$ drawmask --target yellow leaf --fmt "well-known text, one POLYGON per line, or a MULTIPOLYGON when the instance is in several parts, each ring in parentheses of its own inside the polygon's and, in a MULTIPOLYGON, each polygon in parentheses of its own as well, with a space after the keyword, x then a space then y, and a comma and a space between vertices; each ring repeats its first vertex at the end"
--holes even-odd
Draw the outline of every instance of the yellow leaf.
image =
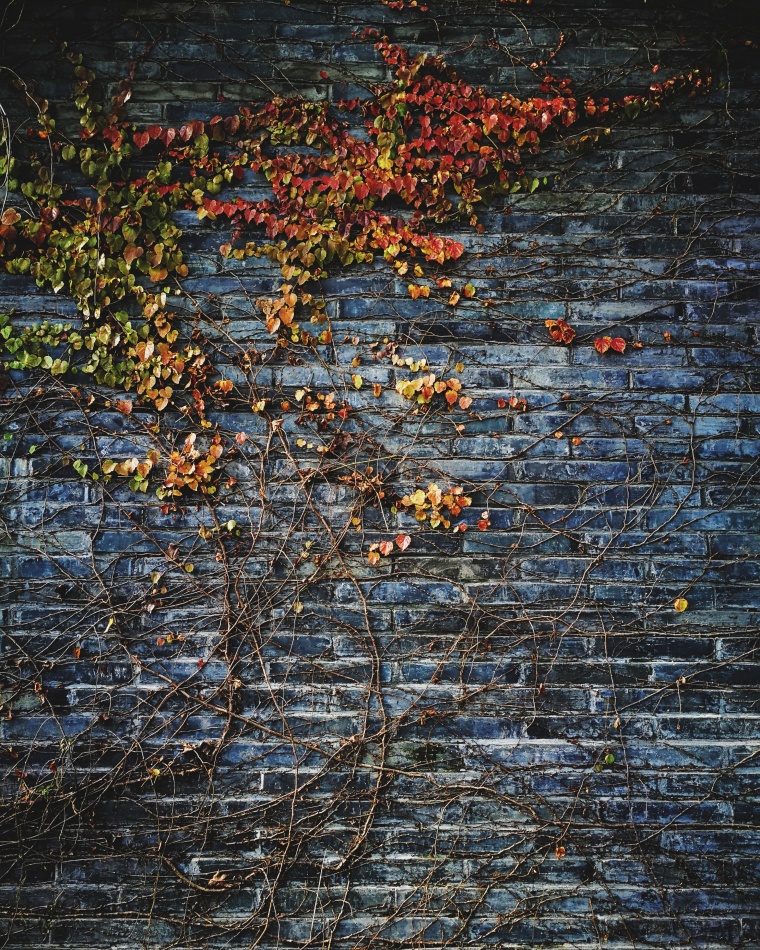
POLYGON ((354 386, 357 390, 361 389, 363 382, 363 378, 358 374, 352 374, 352 381, 354 386))
POLYGON ((688 607, 688 601, 684 598, 677 598, 674 602, 674 607, 676 611, 680 613, 685 611, 688 607))

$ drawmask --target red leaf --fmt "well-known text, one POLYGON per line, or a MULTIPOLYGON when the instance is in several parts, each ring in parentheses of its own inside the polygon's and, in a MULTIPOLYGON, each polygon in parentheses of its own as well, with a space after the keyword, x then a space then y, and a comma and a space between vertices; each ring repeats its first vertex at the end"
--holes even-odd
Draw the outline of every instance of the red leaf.
POLYGON ((553 320, 549 319, 544 322, 553 340, 558 343, 562 343, 568 345, 574 340, 576 333, 574 329, 563 319, 553 320))
POLYGON ((624 353, 626 346, 626 341, 622 338, 618 337, 612 338, 609 336, 603 336, 595 339, 594 345, 596 349, 601 355, 611 349, 619 353, 624 353))
POLYGON ((411 537, 405 534, 401 534, 396 537, 395 541, 397 546, 401 551, 405 551, 411 543, 411 537))
POLYGON ((379 544, 379 551, 383 556, 387 556, 391 554, 393 550, 393 541, 384 541, 379 544))
POLYGON ((138 148, 142 149, 146 147, 150 141, 150 137, 148 132, 141 132, 134 135, 133 139, 138 148))

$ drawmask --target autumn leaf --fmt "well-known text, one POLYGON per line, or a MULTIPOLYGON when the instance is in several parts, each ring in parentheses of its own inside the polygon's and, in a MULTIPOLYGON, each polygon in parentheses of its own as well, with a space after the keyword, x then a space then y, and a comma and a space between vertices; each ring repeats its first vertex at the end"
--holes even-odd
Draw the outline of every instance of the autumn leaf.
POLYGON ((405 551, 411 543, 411 537, 406 534, 401 534, 396 537, 395 541, 397 546, 401 551, 405 551))
POLYGON ((123 253, 124 259, 130 267, 133 261, 141 257, 144 252, 143 248, 131 243, 125 246, 123 253))
POLYGON ((354 386, 357 390, 361 389, 363 384, 363 379, 361 375, 357 374, 352 374, 351 378, 354 386))
POLYGON ((382 556, 386 556, 390 555, 393 550, 393 541, 384 541, 379 544, 379 550, 382 556))
POLYGON ((619 353, 624 353, 626 346, 626 341, 620 337, 613 338, 609 336, 595 338, 594 344, 595 348, 601 355, 611 349, 619 353))
POLYGON ((153 341, 147 341, 136 344, 135 348, 135 352, 141 362, 145 362, 153 355, 155 347, 153 341))
POLYGON ((575 331, 565 320, 561 319, 556 320, 548 319, 545 324, 553 340, 558 343, 569 345, 574 339, 576 335, 575 331))
POLYGON ((677 598, 674 602, 674 608, 677 612, 681 613, 687 610, 688 606, 688 601, 684 598, 677 598))
POLYGON ((465 396, 460 396, 458 402, 459 407, 463 410, 467 409, 471 406, 472 402, 472 398, 465 396))

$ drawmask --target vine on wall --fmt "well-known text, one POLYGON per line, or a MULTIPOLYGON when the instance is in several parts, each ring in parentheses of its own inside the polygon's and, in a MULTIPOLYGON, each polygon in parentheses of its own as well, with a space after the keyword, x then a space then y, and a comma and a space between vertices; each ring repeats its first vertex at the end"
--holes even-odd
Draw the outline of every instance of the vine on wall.
MULTIPOLYGON (((379 256, 404 280, 412 298, 438 296, 451 307, 479 296, 471 282, 455 289, 444 270, 463 254, 463 244, 435 232, 462 221, 482 231, 477 216, 499 196, 538 190, 543 182, 528 171, 545 137, 579 128, 571 147, 592 146, 611 131, 588 123, 622 114, 630 118, 661 108, 675 94, 709 92, 713 76, 696 68, 615 101, 606 96, 577 100, 570 81, 543 72, 538 96, 523 100, 506 92, 496 96, 459 78, 441 56, 413 55, 367 28, 393 79, 367 100, 339 101, 336 114, 326 102, 276 98, 263 106, 176 127, 136 128, 127 118, 135 65, 106 109, 93 94, 95 76, 78 54, 64 49, 75 71, 74 102, 81 115, 79 141, 59 132, 46 104, 27 96, 27 104, 39 106, 36 128, 30 126, 24 156, 8 153, 0 162, 10 193, 21 193, 28 204, 9 203, 0 220, 0 262, 9 274, 30 275, 41 289, 69 293, 76 301, 82 327, 46 322, 17 330, 5 314, 0 331, 10 370, 44 369, 53 376, 76 373, 136 395, 159 410, 175 404, 205 428, 206 401, 231 393, 229 380, 208 381, 211 370, 199 333, 182 334, 171 300, 188 274, 181 247, 182 233, 173 216, 178 209, 196 209, 199 220, 222 221, 232 229, 232 241, 220 245, 222 256, 235 260, 264 255, 279 266, 284 281, 277 296, 257 303, 277 346, 311 349, 333 343, 319 282, 337 270, 371 264, 379 256), (273 195, 259 202, 225 195, 252 172, 265 178, 273 195), (82 196, 56 180, 58 164, 77 166, 90 190, 82 196), (355 135, 340 113, 362 115, 367 138, 355 135), (243 241, 247 231, 264 229, 265 240, 243 241), (313 333, 298 322, 306 316, 315 328, 313 333)), ((160 491, 211 490, 212 473, 223 448, 217 439, 204 462, 192 446, 169 461, 170 471, 160 491)), ((451 409, 467 410, 472 402, 455 378, 443 382, 430 375, 399 382, 397 392, 425 407, 440 392, 451 409)), ((145 460, 107 461, 102 475, 125 474, 143 491, 158 456, 145 460)), ((562 319, 545 321, 554 341, 571 344, 576 332, 562 319)), ((625 340, 605 337, 596 340, 598 352, 624 352, 625 340)), ((271 400, 255 398, 252 409, 272 415, 271 400)))
MULTIPOLYGON (((564 484, 568 444, 592 467, 619 430, 619 403, 536 388, 530 398, 472 368, 475 335, 455 340, 468 355, 407 335, 365 337, 361 324, 330 308, 328 280, 351 273, 384 276, 405 305, 435 306, 457 329, 476 312, 505 316, 488 282, 458 276, 469 257, 448 230, 481 232, 487 209, 551 186, 536 169, 547 147, 575 152, 608 141, 613 123, 632 121, 715 86, 709 69, 691 69, 629 96, 576 95, 572 83, 535 64, 536 94, 527 98, 484 90, 459 77, 441 56, 414 54, 370 29, 352 42, 373 42, 389 78, 366 98, 331 104, 278 97, 201 121, 137 127, 128 112, 137 71, 129 71, 109 105, 99 103, 95 74, 69 49, 81 126, 77 135, 58 127, 53 109, 29 92, 38 123, 8 149, 1 168, 10 190, 0 225, 0 260, 7 271, 76 302, 77 320, 25 325, 23 313, 0 316, 6 366, 25 395, 12 408, 28 421, 11 443, 51 485, 76 471, 83 499, 57 512, 41 583, 73 617, 48 666, 35 629, 17 638, 4 711, 21 718, 30 701, 63 716, 52 674, 91 677, 77 710, 87 722, 73 738, 12 749, 20 866, 42 866, 51 837, 64 857, 86 847, 116 863, 136 853, 149 883, 124 913, 170 928, 147 942, 198 947, 238 938, 248 945, 482 945, 567 899, 567 890, 527 899, 539 873, 601 856, 632 786, 625 730, 643 708, 680 707, 696 674, 685 673, 641 696, 551 680, 565 653, 580 666, 593 648, 617 676, 614 636, 640 640, 640 627, 700 606, 698 583, 714 566, 657 560, 644 583, 637 573, 644 556, 693 523, 699 445, 689 413, 628 392, 625 413, 655 413, 653 430, 614 457, 616 484, 564 484), (581 785, 543 793, 535 770, 499 758, 474 729, 496 707, 501 738, 562 736, 581 785), (426 860, 403 867, 394 906, 356 936, 349 890, 395 842, 391 814, 426 860), (267 276, 233 305, 195 290, 182 212, 217 230, 220 272, 232 280, 255 267, 267 276), (86 576, 58 554, 89 517, 104 535, 123 528, 131 546, 86 576), (107 803, 136 808, 150 830, 122 839, 103 816, 107 803), (638 613, 602 588, 617 570, 639 587, 638 613), (612 819, 587 817, 590 780, 609 783, 612 819), (483 465, 460 476, 440 445, 450 439, 483 465), (495 841, 489 803, 513 818, 514 838, 495 841), (592 724, 560 704, 593 691, 592 724), (230 331, 230 315, 258 321, 248 340, 230 331), (530 464, 548 469, 553 501, 542 504, 543 471, 533 485, 530 464), (527 464, 524 477, 503 474, 515 462, 527 464)), ((593 346, 558 311, 539 326, 553 357, 581 348, 608 373, 629 359, 642 340, 600 331, 593 346)), ((746 487, 743 469, 721 503, 729 506, 746 487)), ((593 920, 594 939, 603 940, 615 926, 593 920)), ((19 571, 40 571, 32 548, 19 571)), ((547 764, 564 781, 564 763, 547 764)))

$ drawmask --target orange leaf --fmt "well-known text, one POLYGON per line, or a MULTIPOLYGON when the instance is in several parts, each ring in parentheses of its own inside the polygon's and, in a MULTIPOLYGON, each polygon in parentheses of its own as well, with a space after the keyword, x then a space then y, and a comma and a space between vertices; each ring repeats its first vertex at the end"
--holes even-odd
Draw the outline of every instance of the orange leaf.
POLYGON ((411 543, 411 536, 404 534, 399 534, 395 540, 396 544, 400 550, 404 551, 408 548, 411 543))
POLYGON ((603 337, 595 338, 594 345, 596 350, 601 354, 606 353, 610 348, 612 344, 612 339, 608 336, 603 337))
POLYGON ((625 338, 617 337, 613 338, 609 336, 595 338, 594 346, 600 354, 605 354, 610 348, 616 352, 621 353, 625 352, 626 344, 625 338))
POLYGON ((383 556, 387 556, 391 554, 393 550, 393 541, 384 541, 379 544, 379 548, 380 552, 383 556))
POLYGON ((465 396, 461 396, 458 401, 459 407, 464 410, 468 409, 472 403, 472 398, 465 396))
POLYGON ((448 404, 453 406, 457 401, 457 393, 453 390, 448 389, 445 394, 445 398, 448 404))
POLYGON ((153 355, 154 349, 154 345, 152 341, 138 343, 135 347, 135 352, 141 362, 145 362, 153 355))
POLYGON ((144 252, 143 248, 130 243, 124 249, 123 255, 126 262, 129 266, 136 259, 142 256, 144 252))
POLYGON ((574 329, 563 319, 553 320, 549 319, 544 322, 553 340, 558 343, 562 343, 568 346, 574 339, 576 334, 574 329))

